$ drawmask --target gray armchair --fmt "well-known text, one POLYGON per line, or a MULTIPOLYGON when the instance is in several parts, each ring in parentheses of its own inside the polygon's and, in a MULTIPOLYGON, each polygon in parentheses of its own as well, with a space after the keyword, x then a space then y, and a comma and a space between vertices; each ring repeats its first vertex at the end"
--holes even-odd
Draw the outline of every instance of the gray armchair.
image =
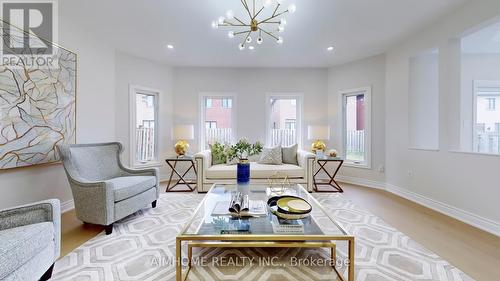
POLYGON ((61 231, 60 222, 60 203, 58 199, 53 199, 7 209, 0 211, 0 280, 47 280, 51 278, 53 268, 55 262, 60 254, 61 231))
POLYGON ((150 203, 154 209, 156 205, 156 201, 159 196, 159 173, 157 168, 134 170, 125 168, 120 161, 120 154, 123 150, 122 144, 116 142, 111 143, 60 145, 58 147, 73 194, 77 217, 83 222, 104 225, 107 235, 111 234, 113 229, 113 223, 145 207, 150 203))

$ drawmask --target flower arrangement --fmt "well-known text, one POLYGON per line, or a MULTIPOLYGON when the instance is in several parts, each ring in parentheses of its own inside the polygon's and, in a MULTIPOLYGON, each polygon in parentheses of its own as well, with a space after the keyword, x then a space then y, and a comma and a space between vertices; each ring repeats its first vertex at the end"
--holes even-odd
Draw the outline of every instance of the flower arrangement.
POLYGON ((240 139, 237 143, 233 145, 223 144, 216 142, 211 145, 212 154, 215 162, 230 163, 235 163, 236 160, 246 160, 250 156, 256 155, 262 152, 264 146, 259 142, 251 143, 246 139, 240 139))

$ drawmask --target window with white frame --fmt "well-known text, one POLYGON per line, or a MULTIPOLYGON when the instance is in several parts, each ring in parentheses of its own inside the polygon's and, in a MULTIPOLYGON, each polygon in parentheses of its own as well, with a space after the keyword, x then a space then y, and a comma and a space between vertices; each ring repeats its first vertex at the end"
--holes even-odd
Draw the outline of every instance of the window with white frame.
POLYGON ((131 85, 130 91, 131 127, 131 165, 135 166, 153 163, 158 161, 158 116, 158 103, 159 93, 158 91, 131 85))
POLYGON ((500 121, 500 111, 496 106, 500 100, 500 46, 499 42, 500 26, 500 20, 489 24, 481 25, 476 29, 466 33, 460 39, 460 73, 461 77, 460 120, 459 126, 460 130, 460 142, 459 146, 460 150, 479 153, 494 154, 500 154, 500 133, 498 129, 500 121))
POLYGON ((201 132, 201 149, 205 149, 209 148, 209 145, 217 142, 230 144, 234 142, 235 132, 235 111, 234 104, 235 97, 230 95, 202 95, 201 107, 201 122, 203 130, 201 132))
POLYGON ((275 146, 279 145, 284 146, 289 146, 297 143, 300 144, 301 136, 300 132, 301 124, 301 97, 298 95, 267 95, 267 110, 268 114, 267 118, 268 122, 267 136, 268 140, 267 143, 271 146, 275 146))
POLYGON ((363 88, 344 91, 341 92, 342 103, 343 145, 344 155, 346 163, 367 167, 370 167, 370 162, 371 148, 370 144, 371 92, 371 87, 363 88))

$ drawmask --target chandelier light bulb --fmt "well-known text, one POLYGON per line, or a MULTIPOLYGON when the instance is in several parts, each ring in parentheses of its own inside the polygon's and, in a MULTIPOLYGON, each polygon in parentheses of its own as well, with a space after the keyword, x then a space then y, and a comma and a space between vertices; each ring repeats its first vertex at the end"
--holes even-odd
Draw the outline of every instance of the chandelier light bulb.
POLYGON ((285 28, 283 25, 280 25, 278 28, 278 32, 281 32, 279 33, 284 32, 285 28))
POLYGON ((277 43, 281 45, 282 43, 283 45, 284 40, 283 42, 283 37, 279 36, 281 37, 278 37, 277 43))
POLYGON ((279 24, 283 26, 287 25, 287 23, 286 19, 282 18, 281 20, 280 18, 280 23, 279 24))
POLYGON ((245 45, 242 43, 240 43, 238 47, 240 51, 244 50, 245 49, 245 45))
POLYGON ((280 6, 281 5, 286 1, 284 0, 277 0, 277 2, 280 6))
POLYGON ((254 46, 249 46, 248 49, 250 50, 254 50, 254 46))
POLYGON ((246 40, 247 43, 251 43, 252 41, 252 40, 251 36, 248 36, 246 40))
POLYGON ((213 21, 212 24, 212 28, 214 29, 218 29, 218 22, 217 21, 213 21))
POLYGON ((220 24, 224 24, 225 20, 225 18, 221 16, 221 17, 218 18, 218 23, 220 24))
POLYGON ((234 18, 234 12, 232 10, 228 10, 226 13, 226 16, 228 20, 230 20, 234 18))
POLYGON ((265 0, 263 4, 264 7, 267 8, 271 6, 272 4, 272 0, 265 0))
POLYGON ((295 4, 291 4, 290 6, 289 4, 288 11, 293 14, 293 12, 294 14, 296 10, 296 6, 295 4))
POLYGON ((258 37, 256 41, 257 43, 257 44, 261 45, 263 43, 263 39, 264 38, 260 37, 259 38, 258 37))
POLYGON ((235 37, 234 32, 235 31, 229 31, 228 34, 229 39, 230 38, 234 38, 235 37))

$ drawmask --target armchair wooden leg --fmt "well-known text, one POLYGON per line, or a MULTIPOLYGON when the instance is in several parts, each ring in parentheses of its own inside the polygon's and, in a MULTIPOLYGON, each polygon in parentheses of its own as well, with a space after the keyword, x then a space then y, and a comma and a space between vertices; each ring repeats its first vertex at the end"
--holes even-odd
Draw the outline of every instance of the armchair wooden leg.
POLYGON ((156 208, 157 202, 157 200, 156 200, 151 203, 152 207, 152 208, 156 208))
POLYGON ((113 229, 113 223, 109 225, 106 225, 105 227, 105 231, 106 235, 110 235, 112 233, 113 229))
POLYGON ((54 264, 52 264, 48 270, 44 273, 40 279, 40 281, 44 281, 48 280, 52 277, 53 267, 54 269, 54 264))

